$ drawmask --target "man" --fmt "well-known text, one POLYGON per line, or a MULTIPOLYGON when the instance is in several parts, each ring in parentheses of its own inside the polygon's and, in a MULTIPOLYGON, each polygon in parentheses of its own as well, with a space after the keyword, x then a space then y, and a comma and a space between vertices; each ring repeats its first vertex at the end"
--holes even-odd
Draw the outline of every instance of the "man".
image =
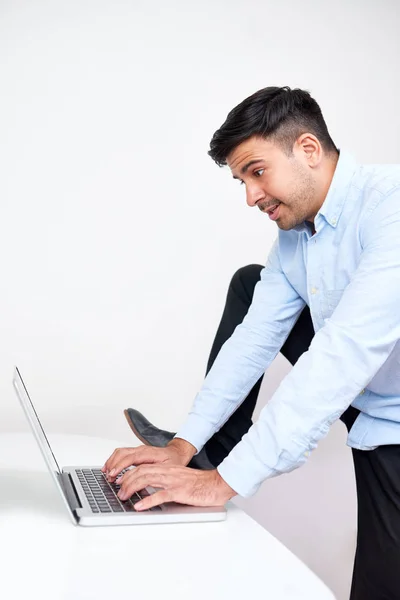
POLYGON ((307 92, 297 89, 271 87, 256 92, 231 111, 222 127, 213 136, 209 154, 219 166, 227 164, 235 178, 245 185, 248 206, 256 206, 278 224, 279 233, 264 269, 254 264, 239 270, 232 279, 223 316, 213 345, 204 382, 185 424, 176 435, 156 428, 133 408, 125 412, 133 430, 147 446, 116 450, 103 467, 111 481, 129 465, 141 465, 118 478, 122 500, 149 484, 162 489, 136 506, 139 511, 169 500, 196 505, 222 505, 236 494, 247 497, 255 493, 263 481, 301 466, 336 419, 344 421, 349 432, 348 443, 353 449, 358 498, 358 535, 351 600, 399 600, 400 594, 400 166, 358 166, 351 157, 335 148, 318 105, 307 92), (254 424, 251 420, 263 374, 280 350, 294 366, 254 424))

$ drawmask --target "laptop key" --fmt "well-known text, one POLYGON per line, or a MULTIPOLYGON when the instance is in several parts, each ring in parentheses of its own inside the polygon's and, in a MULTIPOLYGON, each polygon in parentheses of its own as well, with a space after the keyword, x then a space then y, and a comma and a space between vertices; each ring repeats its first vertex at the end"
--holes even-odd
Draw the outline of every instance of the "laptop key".
MULTIPOLYGON (((117 496, 120 486, 115 483, 109 483, 103 473, 99 470, 83 470, 80 480, 83 489, 89 502, 89 505, 92 511, 98 513, 105 513, 114 512, 116 513, 134 511, 134 504, 150 494, 145 489, 135 494, 127 501, 122 504, 117 496)), ((154 510, 160 510, 159 507, 155 507, 154 510)))
POLYGON ((133 503, 131 504, 135 504, 137 503, 141 500, 140 496, 139 496, 136 494, 135 494, 131 496, 130 501, 131 502, 133 503))

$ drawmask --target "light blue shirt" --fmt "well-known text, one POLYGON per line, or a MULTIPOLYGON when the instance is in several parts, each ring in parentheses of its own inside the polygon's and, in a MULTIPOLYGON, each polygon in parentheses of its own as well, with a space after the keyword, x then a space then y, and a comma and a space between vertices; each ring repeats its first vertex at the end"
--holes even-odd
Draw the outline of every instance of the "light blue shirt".
POLYGON ((400 443, 400 165, 358 166, 349 154, 341 153, 329 191, 315 219, 315 236, 305 223, 289 231, 280 230, 258 284, 248 314, 222 348, 198 395, 186 422, 177 434, 200 450, 208 439, 226 422, 279 352, 305 305, 309 305, 315 332, 311 345, 284 379, 256 422, 218 468, 220 475, 239 495, 249 496, 255 493, 263 480, 290 471, 304 463, 312 450, 350 404, 361 411, 348 435, 348 444, 355 449, 370 450, 379 445, 400 443))

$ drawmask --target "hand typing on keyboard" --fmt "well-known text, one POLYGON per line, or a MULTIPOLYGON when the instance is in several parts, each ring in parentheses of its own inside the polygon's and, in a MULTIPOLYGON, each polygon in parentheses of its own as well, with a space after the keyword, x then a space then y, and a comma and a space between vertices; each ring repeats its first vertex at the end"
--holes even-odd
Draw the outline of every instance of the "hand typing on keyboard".
POLYGON ((186 467, 196 452, 196 448, 184 440, 174 438, 165 448, 158 448, 147 446, 140 446, 136 448, 117 448, 107 461, 102 469, 109 482, 113 483, 117 478, 120 485, 118 496, 123 502, 137 492, 149 486, 162 489, 134 505, 136 510, 147 510, 166 502, 175 502, 197 506, 222 506, 231 498, 236 495, 235 491, 222 479, 217 470, 202 471, 186 467), (136 468, 122 474, 122 471, 135 464, 136 468))
POLYGON ((138 491, 149 486, 161 489, 134 505, 136 510, 147 510, 167 502, 175 502, 195 506, 222 506, 237 493, 222 479, 216 469, 204 471, 175 465, 167 466, 156 464, 154 465, 142 465, 118 478, 120 486, 118 497, 123 501, 138 491))
POLYGON ((149 464, 162 464, 166 466, 175 465, 186 466, 197 451, 191 444, 183 440, 178 439, 174 439, 165 448, 159 448, 148 446, 140 446, 136 448, 117 448, 107 460, 102 470, 106 475, 109 481, 115 481, 116 477, 124 470, 134 465, 149 464))
POLYGON ((149 495, 146 490, 141 490, 135 493, 130 497, 122 501, 118 496, 120 486, 115 483, 109 483, 100 469, 84 469, 76 471, 79 480, 86 497, 92 513, 118 513, 133 511, 136 504, 149 495))

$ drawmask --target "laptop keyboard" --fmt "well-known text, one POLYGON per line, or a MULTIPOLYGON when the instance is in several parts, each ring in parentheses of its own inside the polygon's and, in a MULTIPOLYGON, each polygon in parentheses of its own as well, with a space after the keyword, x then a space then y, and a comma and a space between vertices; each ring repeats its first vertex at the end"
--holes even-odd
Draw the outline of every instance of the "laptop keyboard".
MULTIPOLYGON (((78 470, 77 468, 76 472, 85 494, 91 509, 93 513, 107 513, 128 512, 135 511, 134 505, 149 494, 145 489, 135 493, 126 501, 121 501, 117 496, 120 487, 114 483, 109 483, 100 469, 86 469, 78 470)), ((158 506, 147 510, 154 511, 158 511, 162 508, 158 506)))

